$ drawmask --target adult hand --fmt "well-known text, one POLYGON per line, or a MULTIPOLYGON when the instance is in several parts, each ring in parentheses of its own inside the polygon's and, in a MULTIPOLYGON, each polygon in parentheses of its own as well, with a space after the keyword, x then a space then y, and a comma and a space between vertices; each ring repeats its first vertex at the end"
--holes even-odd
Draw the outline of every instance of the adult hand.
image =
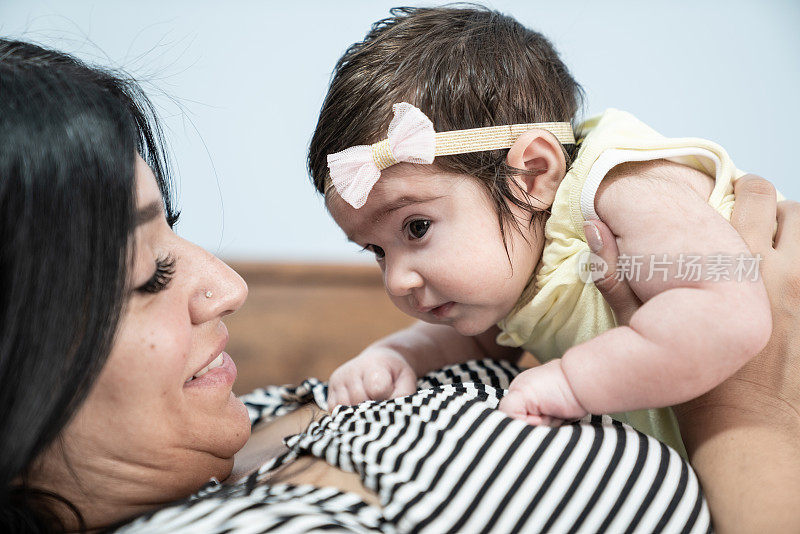
POLYGON ((601 258, 608 265, 605 273, 593 281, 611 307, 618 325, 628 325, 632 316, 642 303, 624 278, 618 278, 616 273, 617 269, 617 260, 619 253, 615 236, 607 226, 599 220, 584 223, 584 231, 593 253, 601 258))
MULTIPOLYGON (((698 474, 708 499, 716 530, 720 532, 800 532, 800 510, 796 507, 800 499, 800 203, 787 201, 777 204, 775 189, 768 181, 749 174, 735 183, 736 200, 731 221, 752 252, 761 256, 760 269, 772 306, 773 330, 771 339, 765 349, 730 378, 713 390, 700 397, 675 408, 690 461, 698 474), (773 232, 777 215, 778 231, 773 242, 773 232)), ((614 236, 604 224, 594 221, 585 227, 587 238, 600 235, 603 246, 595 251, 609 266, 606 276, 596 284, 611 306, 620 324, 626 324, 641 304, 625 282, 614 279, 618 252, 614 236)))
POLYGON ((744 239, 752 253, 761 256, 760 269, 771 303, 773 319, 773 332, 767 347, 736 374, 735 378, 754 390, 759 389, 774 401, 774 408, 783 412, 791 418, 797 418, 800 405, 800 327, 800 202, 784 201, 776 204, 776 192, 772 184, 762 178, 752 175, 747 175, 737 182, 735 192, 737 199, 735 204, 731 222, 744 239), (778 228, 773 241, 776 215, 778 228))

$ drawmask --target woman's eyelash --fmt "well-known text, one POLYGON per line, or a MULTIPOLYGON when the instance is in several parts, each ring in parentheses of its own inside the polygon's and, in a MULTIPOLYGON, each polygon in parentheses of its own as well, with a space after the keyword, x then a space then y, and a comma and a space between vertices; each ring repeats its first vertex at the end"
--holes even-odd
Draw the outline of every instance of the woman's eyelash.
POLYGON ((156 267, 155 271, 151 279, 137 289, 137 291, 149 293, 156 293, 166 288, 174 275, 176 259, 170 254, 165 257, 160 257, 155 261, 156 267))

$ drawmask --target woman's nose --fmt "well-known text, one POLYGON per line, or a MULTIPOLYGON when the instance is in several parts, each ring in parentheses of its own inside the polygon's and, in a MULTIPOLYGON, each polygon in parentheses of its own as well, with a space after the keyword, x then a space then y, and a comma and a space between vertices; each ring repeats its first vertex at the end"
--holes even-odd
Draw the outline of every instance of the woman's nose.
POLYGON ((200 269, 201 275, 196 282, 194 292, 190 299, 193 304, 191 308, 192 319, 195 324, 200 324, 204 322, 230 314, 239 309, 246 299, 248 292, 247 285, 240 275, 225 263, 211 254, 204 251, 206 255, 206 263, 200 269))
POLYGON ((413 289, 421 288, 424 282, 422 276, 406 262, 402 260, 394 261, 387 260, 384 275, 384 283, 389 295, 396 297, 401 297, 410 294, 413 289))

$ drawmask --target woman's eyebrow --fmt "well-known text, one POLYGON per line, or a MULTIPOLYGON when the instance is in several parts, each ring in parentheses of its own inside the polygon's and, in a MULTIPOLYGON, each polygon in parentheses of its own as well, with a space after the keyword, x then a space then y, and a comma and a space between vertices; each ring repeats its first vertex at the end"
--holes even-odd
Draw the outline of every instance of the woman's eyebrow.
POLYGON ((135 226, 138 226, 149 222, 163 214, 163 210, 161 202, 157 201, 154 201, 143 208, 137 211, 135 218, 136 218, 135 226))

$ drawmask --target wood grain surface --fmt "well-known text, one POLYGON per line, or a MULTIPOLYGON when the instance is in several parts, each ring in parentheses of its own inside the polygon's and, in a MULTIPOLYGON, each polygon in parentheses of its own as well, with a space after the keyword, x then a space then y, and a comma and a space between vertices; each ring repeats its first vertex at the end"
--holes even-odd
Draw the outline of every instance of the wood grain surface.
POLYGON ((357 354, 372 341, 411 324, 415 321, 395 308, 384 291, 380 269, 376 266, 315 264, 235 263, 230 264, 249 285, 249 298, 238 312, 225 318, 230 334, 227 350, 237 365, 238 375, 233 392, 240 394, 264 385, 294 383, 311 376, 325 380, 337 366, 357 354))
MULTIPOLYGON (((233 262, 229 264, 248 282, 249 296, 242 308, 224 320, 231 334, 227 349, 237 366, 238 376, 233 390, 237 394, 247 393, 258 387, 273 384, 295 384, 308 377, 326 380, 336 367, 356 355, 373 341, 413 323, 415 319, 405 315, 394 307, 383 289, 381 272, 377 266, 359 265, 270 263, 251 263, 233 262)), ((539 365, 535 359, 527 353, 520 363, 524 367, 539 365)))

